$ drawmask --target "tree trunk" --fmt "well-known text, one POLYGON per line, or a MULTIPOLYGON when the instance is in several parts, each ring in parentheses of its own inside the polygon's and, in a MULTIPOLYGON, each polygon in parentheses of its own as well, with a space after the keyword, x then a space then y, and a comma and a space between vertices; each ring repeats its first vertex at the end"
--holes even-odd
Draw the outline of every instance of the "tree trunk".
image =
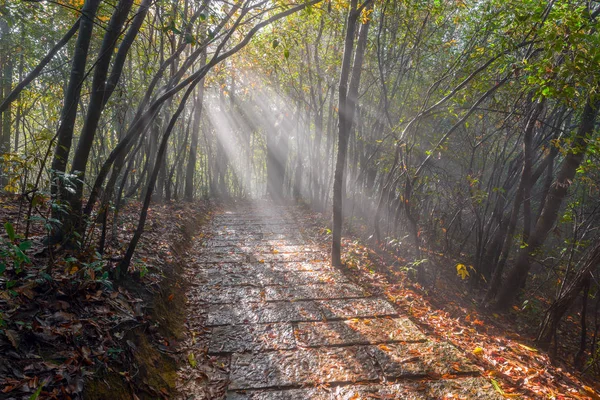
MULTIPOLYGON (((194 185, 194 177, 196 168, 199 136, 203 106, 204 88, 204 80, 203 78, 199 84, 198 92, 195 101, 195 107, 190 148, 185 178, 185 188, 184 197, 188 202, 193 200, 195 190, 194 185)), ((204 65, 206 61, 206 51, 204 51, 201 57, 200 64, 204 65)))
POLYGON ((148 210, 161 165, 161 161, 165 156, 169 139, 178 118, 184 109, 188 98, 193 93, 198 81, 192 83, 183 96, 177 110, 171 118, 160 143, 157 156, 156 161, 149 180, 145 195, 138 225, 133 237, 128 247, 125 255, 118 267, 117 275, 128 270, 136 247, 143 232, 148 210))
MULTIPOLYGON (((61 113, 61 121, 56 136, 56 143, 52 166, 53 179, 52 186, 52 194, 56 196, 60 196, 64 185, 61 181, 65 177, 59 175, 65 172, 70 152, 81 91, 85 77, 88 53, 94 25, 95 16, 101 0, 86 0, 81 11, 81 19, 78 36, 74 53, 69 82, 65 93, 63 107, 61 113)), ((64 212, 58 212, 53 209, 55 219, 64 220, 64 212)))
MULTIPOLYGON (((0 18, 0 66, 1 70, 0 89, 0 98, 5 99, 10 95, 12 85, 13 65, 10 55, 11 51, 10 36, 10 28, 5 20, 0 18)), ((0 113, 1 118, 0 137, 0 157, 4 154, 10 152, 11 132, 11 110, 8 104, 3 113, 0 113)), ((4 188, 8 183, 8 178, 5 174, 5 167, 0 162, 0 190, 4 190, 4 188)))
MULTIPOLYGON (((68 218, 80 218, 82 204, 83 186, 88 160, 103 109, 107 101, 106 84, 110 63, 117 41, 134 0, 121 0, 114 11, 103 39, 102 45, 99 51, 92 82, 91 95, 84 124, 73 159, 71 173, 78 178, 75 184, 75 193, 68 196, 72 212, 68 218)), ((81 224, 82 221, 71 220, 76 224, 81 224)), ((125 56, 119 62, 125 63, 125 56)), ((117 68, 122 68, 122 65, 117 68)))
POLYGON ((362 67, 369 25, 368 21, 361 27, 358 42, 349 89, 348 88, 348 78, 350 74, 350 66, 354 45, 354 39, 358 17, 361 13, 357 8, 357 0, 352 0, 346 24, 346 33, 338 93, 338 148, 334 178, 333 197, 333 220, 331 258, 333 266, 341 266, 341 240, 343 216, 343 203, 344 175, 348 146, 348 141, 351 131, 362 67))
POLYGON ((543 349, 548 349, 555 331, 560 321, 566 312, 575 300, 586 284, 594 268, 600 265, 600 243, 598 243, 591 250, 582 267, 576 274, 571 281, 546 312, 536 340, 543 349))
MULTIPOLYGON (((508 258, 513 241, 513 237, 517 224, 521 206, 524 202, 527 194, 531 195, 530 186, 534 182, 531 177, 532 161, 531 151, 533 132, 538 117, 544 104, 538 103, 529 118, 525 128, 524 137, 524 163, 520 180, 515 197, 510 219, 506 228, 501 228, 501 233, 506 232, 502 246, 501 257, 494 269, 493 275, 483 303, 489 303, 496 295, 500 287, 503 271, 508 258)), ((523 224, 528 225, 529 221, 526 217, 523 224)))
POLYGON ((564 159, 555 182, 549 191, 547 199, 539 219, 528 241, 520 251, 515 264, 503 285, 497 298, 496 307, 500 309, 507 309, 516 298, 519 288, 523 287, 532 263, 534 255, 544 243, 549 233, 557 220, 560 208, 578 168, 583 160, 587 149, 587 136, 593 132, 600 101, 588 100, 582 114, 580 125, 571 145, 571 149, 564 159))

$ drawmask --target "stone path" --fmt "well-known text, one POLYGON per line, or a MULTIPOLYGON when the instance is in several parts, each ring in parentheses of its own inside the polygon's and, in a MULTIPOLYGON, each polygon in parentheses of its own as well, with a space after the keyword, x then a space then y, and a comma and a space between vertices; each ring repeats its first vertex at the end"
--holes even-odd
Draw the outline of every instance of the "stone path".
POLYGON ((215 216, 211 235, 202 254, 194 293, 209 305, 205 321, 209 337, 209 354, 223 359, 223 364, 229 366, 227 399, 363 399, 370 398, 403 399, 471 398, 501 399, 488 380, 478 376, 478 370, 451 344, 428 339, 408 318, 399 314, 386 299, 372 295, 330 266, 325 252, 302 230, 303 222, 295 217, 294 209, 261 203, 237 208, 215 216))

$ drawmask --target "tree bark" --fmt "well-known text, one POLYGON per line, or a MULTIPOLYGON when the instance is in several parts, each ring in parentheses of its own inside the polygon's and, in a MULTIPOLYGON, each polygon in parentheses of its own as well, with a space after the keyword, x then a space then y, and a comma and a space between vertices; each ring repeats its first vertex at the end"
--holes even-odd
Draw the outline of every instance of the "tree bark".
MULTIPOLYGON (((505 234, 500 255, 501 258, 494 268, 493 276, 484 300, 484 304, 490 302, 496 295, 500 287, 504 267, 508 258, 513 241, 513 236, 515 232, 521 207, 525 201, 527 196, 531 195, 530 187, 535 181, 531 178, 532 162, 532 143, 533 133, 537 119, 544 105, 540 102, 534 109, 528 120, 525 128, 523 150, 524 158, 521 179, 518 186, 508 226, 504 230, 505 234)), ((529 219, 525 218, 524 221, 525 226, 529 224, 529 219)), ((525 243, 525 236, 523 240, 525 243)))
MULTIPOLYGON (((102 112, 107 101, 106 85, 109 68, 116 44, 134 0, 120 0, 111 18, 100 49, 98 58, 95 66, 90 99, 84 124, 73 159, 71 173, 78 178, 75 184, 75 193, 67 196, 72 211, 68 218, 75 219, 80 218, 82 204, 83 186, 88 161, 102 112)), ((124 56, 118 61, 123 64, 127 58, 124 56)), ((82 221, 71 220, 75 223, 81 223, 82 221)), ((122 65, 114 67, 122 70, 122 65)))
POLYGON ((600 243, 598 243, 591 250, 582 267, 576 274, 573 279, 559 295, 546 312, 536 340, 543 349, 548 349, 550 345, 558 324, 566 312, 573 303, 588 281, 592 272, 600 263, 600 243))
POLYGON ((127 271, 129 267, 136 247, 143 232, 148 210, 161 165, 161 161, 166 153, 169 138, 177 121, 178 118, 184 109, 188 98, 193 92, 198 82, 197 80, 190 85, 181 100, 177 110, 171 118, 159 146, 157 157, 154 167, 151 174, 143 201, 143 204, 137 228, 125 254, 124 258, 119 265, 117 274, 127 271))
MULTIPOLYGON (((186 169, 184 198, 188 201, 192 201, 194 196, 195 189, 194 184, 194 179, 196 167, 200 126, 203 108, 204 86, 204 78, 199 82, 198 92, 195 99, 195 106, 190 147, 188 161, 186 169)), ((206 62, 206 51, 204 51, 201 57, 200 62, 203 66, 206 62)))
MULTIPOLYGON (((6 98, 10 96, 13 74, 13 64, 9 55, 11 46, 10 39, 10 28, 8 24, 4 19, 0 18, 0 66, 1 70, 0 75, 0 98, 6 98)), ((8 102, 6 109, 0 112, 1 121, 0 122, 0 157, 4 154, 10 152, 11 132, 11 110, 8 102)), ((8 183, 8 178, 5 173, 5 167, 1 161, 0 164, 0 190, 4 190, 4 188, 8 183)))
POLYGON ((560 208, 566 195, 578 168, 583 160, 587 149, 587 136, 593 132, 600 101, 588 99, 582 114, 578 130, 573 140, 570 151, 565 157, 557 176, 556 180, 550 190, 545 204, 539 219, 528 241, 519 252, 515 265, 508 275, 497 297, 496 308, 501 309, 507 309, 516 298, 519 290, 524 285, 535 254, 544 243, 549 233, 556 222, 560 208))
MULTIPOLYGON (((61 181, 62 177, 58 174, 64 174, 70 153, 77 112, 81 91, 85 77, 88 53, 93 30, 95 16, 101 0, 86 0, 81 11, 81 20, 79 26, 79 30, 68 86, 64 97, 64 101, 61 116, 61 121, 56 136, 56 143, 54 155, 51 168, 53 174, 52 191, 53 195, 60 195, 62 186, 61 181)), ((64 213, 54 211, 54 217, 63 221, 64 213)))
MULTIPOLYGON (((350 65, 352 57, 357 21, 361 11, 357 7, 357 0, 351 0, 346 26, 346 33, 338 93, 338 149, 334 176, 333 195, 333 219, 331 261, 333 266, 341 266, 341 240, 343 217, 343 206, 344 172, 346 165, 348 142, 352 125, 358 90, 369 25, 368 21, 362 26, 359 35, 358 44, 352 70, 352 76, 349 90, 348 81, 350 73, 350 65)), ((361 8, 371 1, 367 0, 361 8)))

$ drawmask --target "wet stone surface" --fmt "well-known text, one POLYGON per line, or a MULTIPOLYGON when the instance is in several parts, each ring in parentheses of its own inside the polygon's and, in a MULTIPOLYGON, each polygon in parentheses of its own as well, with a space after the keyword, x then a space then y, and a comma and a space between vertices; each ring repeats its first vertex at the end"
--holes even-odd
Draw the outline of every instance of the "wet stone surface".
POLYGON ((227 304, 245 302, 259 302, 264 300, 264 289, 258 287, 248 286, 214 286, 212 287, 200 286, 190 289, 193 295, 200 300, 210 304, 227 304))
POLYGON ((386 344, 370 347, 371 354, 376 358, 378 363, 381 367, 386 378, 414 377, 425 376, 439 376, 447 374, 476 373, 477 371, 476 367, 472 364, 453 346, 447 343, 439 342, 441 343, 428 341, 424 343, 386 344))
POLYGON ((208 326, 250 324, 258 324, 282 322, 316 321, 324 319, 323 314, 316 303, 309 301, 303 301, 301 302, 281 302, 259 303, 249 303, 231 304, 215 306, 210 306, 206 325, 208 326))
POLYGON ((260 325, 254 324, 250 325, 222 326, 213 328, 211 334, 211 341, 209 347, 209 353, 226 353, 252 351, 273 350, 281 350, 292 349, 296 347, 292 324, 288 323, 276 323, 260 325))
POLYGON ((421 342, 426 340, 425 336, 408 318, 356 318, 348 320, 327 322, 320 322, 298 323, 295 332, 295 336, 299 345, 309 347, 344 345, 375 344, 397 342, 421 342))
POLYGON ((413 382, 382 384, 372 384, 337 386, 324 389, 308 388, 281 390, 235 391, 230 392, 227 396, 227 400, 303 400, 307 399, 318 400, 396 399, 417 400, 462 399, 500 400, 505 398, 495 391, 490 382, 483 378, 477 377, 468 377, 449 380, 443 380, 420 382, 413 382))
POLYGON ((390 303, 380 298, 359 298, 357 299, 329 300, 322 300, 316 302, 323 314, 325 319, 352 318, 359 317, 380 316, 397 315, 396 311, 390 303))
POLYGON ((358 298, 367 296, 368 294, 363 288, 351 283, 319 283, 317 284, 283 286, 272 286, 265 288, 265 299, 268 301, 294 301, 314 299, 335 299, 358 298))
POLYGON ((230 389, 239 389, 293 386, 305 384, 315 384, 333 382, 355 382, 369 380, 375 380, 379 379, 378 370, 375 361, 363 347, 341 347, 339 348, 315 349, 300 349, 293 351, 270 352, 255 354, 233 354, 231 364, 230 389))
POLYGON ((191 294, 207 305, 208 312, 198 316, 204 319, 209 354, 227 359, 228 376, 216 378, 229 380, 226 398, 234 400, 357 399, 375 398, 406 399, 469 398, 494 399, 500 398, 487 380, 477 376, 477 370, 458 349, 447 343, 433 341, 406 317, 400 315, 388 301, 352 282, 340 271, 330 266, 326 249, 315 245, 302 223, 302 215, 292 208, 260 204, 236 207, 213 218, 211 232, 203 241, 201 263, 190 289, 191 294))

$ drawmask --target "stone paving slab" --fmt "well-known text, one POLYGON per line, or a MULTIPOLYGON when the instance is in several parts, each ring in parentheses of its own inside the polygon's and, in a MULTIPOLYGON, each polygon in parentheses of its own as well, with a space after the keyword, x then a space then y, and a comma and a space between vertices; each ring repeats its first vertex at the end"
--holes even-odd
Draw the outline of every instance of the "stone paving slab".
POLYGON ((230 263, 240 263, 252 261, 252 260, 247 254, 243 253, 230 254, 228 253, 221 254, 217 253, 205 253, 196 259, 198 262, 210 264, 227 262, 230 263))
POLYGON ((319 250, 309 246, 305 246, 297 245, 299 246, 283 245, 267 245, 263 244, 257 245, 245 245, 247 244, 233 245, 231 244, 226 246, 212 247, 208 247, 204 250, 203 254, 233 254, 237 253, 258 254, 296 254, 300 252, 304 253, 309 252, 321 252, 319 250))
POLYGON ((243 302, 284 301, 316 300, 329 299, 352 298, 360 298, 369 294, 358 286, 350 283, 336 283, 330 284, 322 283, 299 286, 278 286, 276 285, 263 287, 255 286, 238 286, 202 285, 190 289, 190 293, 198 299, 210 304, 227 304, 243 302))
POLYGON ((213 254, 229 254, 244 253, 246 252, 247 246, 243 246, 227 245, 228 246, 210 247, 206 247, 203 252, 204 255, 213 254))
POLYGON ((293 351, 287 351, 252 354, 233 354, 231 362, 230 383, 229 390, 256 388, 281 387, 308 384, 315 384, 333 382, 352 382, 374 380, 378 379, 377 367, 374 361, 364 347, 345 348, 311 349, 301 349, 293 351))
POLYGON ((214 263, 229 262, 227 263, 260 262, 262 263, 267 262, 279 263, 286 262, 298 262, 323 261, 326 259, 326 255, 322 252, 287 253, 262 253, 232 252, 223 253, 215 252, 206 252, 197 258, 198 261, 204 263, 214 263))
POLYGON ((334 270, 328 271, 294 271, 285 273, 285 281, 287 285, 302 285, 322 283, 330 284, 339 283, 345 283, 350 281, 341 273, 334 270))
POLYGON ((197 276, 200 282, 204 282, 207 287, 217 286, 255 286, 280 285, 286 284, 286 273, 266 270, 258 271, 246 271, 240 270, 235 265, 229 272, 227 268, 217 269, 208 269, 200 272, 197 276), (213 271, 212 273, 208 271, 213 271))
POLYGON ((247 226, 233 227, 214 227, 214 231, 215 235, 220 236, 247 235, 254 235, 258 234, 263 235, 284 235, 293 237, 303 233, 295 226, 293 225, 275 225, 271 226, 266 226, 258 227, 260 226, 251 227, 247 226))
POLYGON ((254 258, 263 262, 288 262, 311 261, 323 261, 327 259, 327 255, 323 252, 319 251, 315 251, 313 252, 291 253, 250 253, 250 256, 254 258))
POLYGON ((467 399, 500 400, 505 398, 495 391, 492 385, 487 379, 479 377, 468 377, 452 380, 448 380, 379 384, 373 384, 342 386, 326 388, 309 388, 282 390, 264 390, 248 392, 230 392, 227 396, 227 400, 354 400, 377 399, 435 400, 442 399, 467 399))
POLYGON ((339 347, 301 349, 297 350, 254 354, 234 354, 231 361, 230 390, 254 388, 272 388, 290 386, 298 386, 309 383, 313 385, 329 383, 368 381, 378 380, 380 368, 387 379, 423 377, 457 373, 476 372, 475 368, 450 345, 434 343, 414 343, 403 345, 392 345, 339 347))
POLYGON ((357 299, 327 300, 315 301, 318 305, 323 314, 325 319, 352 318, 361 317, 397 315, 397 312, 389 302, 380 298, 355 298, 357 299))
POLYGON ((211 332, 211 340, 209 346, 209 353, 226 353, 252 351, 277 350, 284 350, 296 348, 296 343, 294 337, 293 328, 291 323, 274 323, 276 324, 223 326, 213 328, 211 332))
POLYGON ((227 304, 243 302, 260 302, 265 300, 265 291, 263 288, 251 286, 208 286, 202 285, 190 289, 190 294, 200 300, 209 304, 227 304))
POLYGON ((197 276, 200 282, 204 282, 208 286, 257 286, 280 285, 302 285, 324 283, 333 283, 335 282, 344 283, 349 281, 342 274, 336 271, 302 271, 288 272, 268 270, 266 265, 263 270, 258 270, 258 268, 254 271, 244 269, 234 265, 230 267, 224 266, 214 269, 207 269, 199 272, 197 276))
POLYGON ((300 273, 304 276, 311 276, 304 271, 320 271, 315 275, 321 277, 318 279, 330 279, 346 281, 345 276, 325 262, 321 261, 313 261, 311 262, 283 262, 279 263, 263 262, 226 262, 209 264, 204 268, 197 271, 197 277, 205 280, 215 276, 219 276, 229 274, 247 274, 256 272, 265 273, 282 273, 284 272, 292 274, 300 273))
POLYGON ((441 376, 446 374, 469 373, 477 373, 478 371, 476 367, 452 345, 442 342, 427 342, 423 343, 385 344, 370 347, 371 354, 376 358, 378 363, 381 367, 386 378, 391 379, 427 376, 441 376))
POLYGON ((303 246, 307 244, 307 241, 303 240, 241 240, 222 238, 212 238, 204 240, 204 247, 208 249, 216 247, 237 246, 237 247, 244 246, 287 246, 303 246))
POLYGON ((218 230, 245 231, 284 231, 286 232, 298 228, 298 224, 296 222, 289 220, 277 221, 271 220, 267 221, 256 220, 252 221, 240 221, 236 222, 232 221, 229 222, 225 221, 218 221, 213 224, 213 228, 218 230))
POLYGON ((332 271, 340 276, 339 271, 332 267, 330 263, 326 261, 316 261, 306 261, 296 262, 292 261, 279 263, 280 262, 274 262, 266 263, 272 270, 279 271, 295 272, 302 271, 332 271))
POLYGON ((358 298, 367 296, 368 294, 363 288, 351 283, 339 283, 324 283, 303 285, 283 286, 270 286, 265 288, 265 300, 270 301, 289 301, 308 300, 329 299, 352 298, 358 298))
POLYGON ((311 347, 345 345, 374 344, 396 342, 412 342, 425 341, 427 337, 407 318, 402 317, 398 318, 379 318, 353 319, 341 321, 298 323, 294 333, 299 346, 311 347))
POLYGON ((390 304, 381 299, 375 298, 359 298, 357 299, 329 300, 301 301, 291 302, 284 301, 263 303, 259 302, 243 302, 210 306, 207 319, 207 326, 232 325, 254 323, 292 322, 319 321, 329 319, 354 318, 356 317, 396 315, 396 312, 390 304))
POLYGON ((219 305, 213 305, 209 309, 206 326, 249 324, 259 324, 281 322, 318 321, 323 319, 324 317, 319 307, 315 302, 307 301, 301 301, 297 302, 246 303, 219 305))
POLYGON ((237 232, 215 231, 213 237, 214 240, 245 241, 260 241, 264 240, 269 241, 278 241, 287 240, 299 242, 305 240, 302 235, 297 233, 289 234, 278 233, 278 234, 271 233, 253 232, 237 232))

